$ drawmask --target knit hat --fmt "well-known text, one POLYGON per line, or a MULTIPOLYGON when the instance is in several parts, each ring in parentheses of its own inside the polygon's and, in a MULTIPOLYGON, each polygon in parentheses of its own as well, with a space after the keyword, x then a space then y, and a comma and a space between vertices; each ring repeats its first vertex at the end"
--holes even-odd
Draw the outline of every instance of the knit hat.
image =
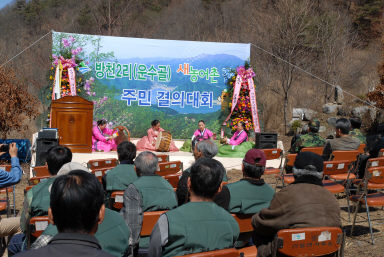
POLYGON ((266 157, 264 152, 258 149, 253 149, 255 148, 251 149, 246 153, 246 154, 243 160, 245 162, 252 165, 261 166, 265 166, 266 164, 266 157))
POLYGON ((61 168, 57 174, 58 176, 63 175, 65 175, 69 173, 70 171, 75 170, 83 170, 89 172, 88 168, 87 168, 79 163, 74 162, 71 162, 64 164, 61 168))
POLYGON ((299 152, 297 156, 294 163, 293 173, 297 176, 304 175, 310 175, 315 176, 321 179, 323 174, 323 160, 321 156, 311 152, 299 152))

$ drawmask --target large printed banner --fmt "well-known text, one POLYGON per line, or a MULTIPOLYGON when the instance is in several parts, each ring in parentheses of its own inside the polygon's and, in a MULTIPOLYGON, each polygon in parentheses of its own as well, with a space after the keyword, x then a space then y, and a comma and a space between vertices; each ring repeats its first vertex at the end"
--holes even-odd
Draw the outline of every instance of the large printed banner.
POLYGON ((77 67, 79 71, 87 75, 88 80, 87 98, 95 102, 94 120, 103 118, 111 122, 111 126, 121 125, 125 126, 130 130, 133 137, 140 137, 146 134, 152 120, 157 119, 161 121, 161 127, 171 132, 174 138, 190 138, 197 126, 197 122, 201 119, 205 121, 208 128, 215 132, 219 132, 221 122, 225 119, 221 113, 222 94, 227 88, 227 80, 233 69, 249 60, 250 54, 250 44, 162 40, 87 35, 53 32, 53 55, 57 58, 66 48, 71 47, 71 52, 76 54, 76 61, 83 64, 77 67), (68 38, 72 43, 68 46, 68 38))

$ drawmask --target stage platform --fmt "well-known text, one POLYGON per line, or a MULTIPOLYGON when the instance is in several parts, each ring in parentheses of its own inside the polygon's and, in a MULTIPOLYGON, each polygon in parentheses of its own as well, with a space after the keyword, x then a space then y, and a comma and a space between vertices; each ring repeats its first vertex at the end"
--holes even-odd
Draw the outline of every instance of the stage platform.
MULTIPOLYGON (((118 158, 116 150, 109 152, 103 152, 81 153, 73 153, 72 161, 80 163, 85 166, 89 160, 97 159, 114 158, 118 158)), ((153 152, 156 154, 165 154, 169 155, 170 161, 183 161, 183 168, 186 169, 192 165, 194 161, 194 157, 193 157, 192 153, 179 151, 177 152, 165 152, 167 153, 153 152)), ((242 158, 215 157, 213 158, 221 162, 227 171, 232 169, 236 169, 241 170, 242 158)), ((267 161, 267 167, 273 167, 278 168, 280 164, 280 158, 279 159, 267 161)), ((184 141, 180 140, 175 140, 175 145, 179 148, 183 145, 184 141)), ((283 149, 283 145, 280 140, 277 147, 283 149)), ((131 139, 131 142, 137 143, 138 139, 131 139)), ((136 153, 138 154, 141 152, 139 151, 136 153)), ((31 177, 32 175, 32 168, 31 170, 31 177)))

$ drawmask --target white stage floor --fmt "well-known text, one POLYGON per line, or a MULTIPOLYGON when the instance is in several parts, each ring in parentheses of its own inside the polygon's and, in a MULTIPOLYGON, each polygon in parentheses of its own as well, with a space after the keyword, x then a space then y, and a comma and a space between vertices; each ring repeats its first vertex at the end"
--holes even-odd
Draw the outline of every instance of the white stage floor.
MULTIPOLYGON (((73 153, 72 161, 80 163, 86 166, 87 162, 90 160, 96 159, 117 158, 117 154, 116 150, 111 152, 103 152, 81 153, 73 153)), ((192 153, 179 151, 180 152, 169 152, 165 153, 155 152, 155 154, 165 154, 169 155, 170 161, 183 161, 183 168, 186 169, 190 167, 193 164, 194 160, 192 153)), ((241 170, 242 158, 215 157, 215 159, 221 162, 227 171, 232 169, 236 169, 241 170)), ((273 167, 278 168, 280 164, 280 158, 279 159, 267 161, 267 167, 273 167)), ((180 140, 175 140, 175 145, 179 148, 183 145, 184 141, 180 140)), ((280 140, 277 147, 283 149, 283 145, 280 140)), ((131 142, 137 143, 138 139, 131 139, 131 142)), ((32 177, 32 167, 30 174, 32 177)), ((141 153, 139 151, 137 154, 141 153)))
MULTIPOLYGON (((117 151, 107 152, 109 153, 104 152, 82 153, 74 153, 72 161, 80 163, 85 164, 90 160, 94 159, 117 158, 117 151)), ((170 161, 182 161, 184 169, 188 168, 193 164, 194 160, 192 153, 179 151, 180 152, 169 152, 165 153, 155 152, 157 154, 165 154, 169 155, 170 161)), ((218 160, 222 163, 226 170, 237 169, 241 169, 242 158, 215 157, 214 159, 218 160)), ((267 167, 279 167, 280 163, 280 159, 276 160, 267 161, 267 167)), ((175 145, 179 148, 183 145, 184 141, 179 140, 175 140, 175 145)), ((282 149, 282 143, 280 140, 277 147, 282 149)), ((136 144, 139 139, 131 139, 132 142, 136 144)))

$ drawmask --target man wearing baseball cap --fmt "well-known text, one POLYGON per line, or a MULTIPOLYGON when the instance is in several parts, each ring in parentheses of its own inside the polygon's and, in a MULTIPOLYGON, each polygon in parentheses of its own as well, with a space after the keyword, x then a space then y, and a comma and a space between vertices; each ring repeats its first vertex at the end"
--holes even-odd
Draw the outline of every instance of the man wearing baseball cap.
POLYGON ((294 183, 284 188, 275 195, 268 208, 262 210, 253 216, 252 220, 252 224, 254 228, 254 241, 258 250, 258 257, 271 256, 273 247, 273 240, 277 232, 282 229, 300 228, 309 227, 341 227, 340 214, 340 210, 339 205, 334 195, 322 186, 323 168, 323 162, 322 157, 311 152, 300 152, 297 156, 294 165, 293 172, 295 179, 294 183))
POLYGON ((215 202, 217 203, 219 199, 229 199, 229 204, 228 211, 232 213, 253 214, 257 213, 262 209, 268 207, 274 195, 274 191, 268 183, 267 185, 261 177, 264 172, 266 164, 266 157, 263 151, 256 149, 250 149, 246 154, 243 160, 242 166, 243 178, 237 182, 228 184, 224 186, 222 191, 219 196, 216 197, 215 202))
POLYGON ((308 133, 300 136, 293 144, 290 150, 288 151, 291 153, 296 153, 300 152, 302 148, 309 147, 321 147, 325 145, 325 139, 323 138, 318 134, 320 126, 320 122, 319 120, 315 118, 308 123, 308 133))

